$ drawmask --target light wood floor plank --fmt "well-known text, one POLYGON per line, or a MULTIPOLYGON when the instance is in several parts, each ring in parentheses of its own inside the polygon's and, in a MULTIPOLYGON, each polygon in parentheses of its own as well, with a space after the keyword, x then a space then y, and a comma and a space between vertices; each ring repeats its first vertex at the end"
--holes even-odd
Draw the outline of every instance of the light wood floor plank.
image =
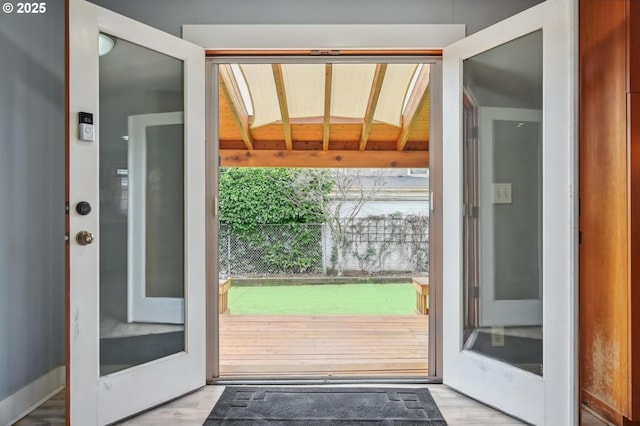
MULTIPOLYGON (((518 420, 503 414, 484 405, 463 396, 443 385, 427 385, 447 422, 451 426, 466 426, 523 425, 518 420)), ((222 386, 207 386, 184 398, 189 398, 188 408, 180 408, 180 400, 174 401, 171 407, 164 406, 129 420, 121 424, 131 426, 154 425, 202 425, 210 411, 221 394, 222 386), (195 400, 201 401, 198 409, 190 408, 195 400)), ((423 385, 381 385, 389 387, 426 387, 423 385)), ((380 385, 365 385, 361 387, 382 386, 380 385)))
MULTIPOLYGON (((205 386, 199 390, 154 409, 129 419, 119 424, 133 426, 147 426, 152 425, 201 426, 224 390, 225 386, 205 386)), ((359 387, 408 387, 412 388, 427 387, 431 393, 449 426, 468 426, 523 425, 518 420, 501 413, 476 401, 470 399, 443 385, 395 385, 391 384, 377 385, 359 385, 359 387)), ((48 412, 50 407, 64 405, 64 391, 52 399, 43 405, 42 410, 37 409, 29 416, 18 423, 19 426, 32 425, 57 425, 64 424, 64 410, 54 413, 48 412)), ((351 388, 356 385, 343 385, 351 388)))

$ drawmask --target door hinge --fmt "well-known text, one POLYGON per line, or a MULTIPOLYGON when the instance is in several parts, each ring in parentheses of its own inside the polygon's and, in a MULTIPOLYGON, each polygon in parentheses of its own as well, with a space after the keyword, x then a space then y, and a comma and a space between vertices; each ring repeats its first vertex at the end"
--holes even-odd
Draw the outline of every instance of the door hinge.
POLYGON ((473 299, 474 298, 479 298, 479 287, 477 286, 473 286, 471 291, 473 299))
POLYGON ((66 201, 65 204, 65 214, 69 214, 70 210, 70 205, 69 201, 66 201))
POLYGON ((66 244, 68 244, 70 239, 69 233, 65 233, 64 236, 64 240, 66 244))
POLYGON ((578 213, 580 217, 581 215, 581 210, 582 212, 581 203, 581 198, 579 198, 578 203, 578 213))
POLYGON ((582 231, 579 231, 579 235, 578 233, 579 239, 579 244, 582 244, 583 242, 583 235, 582 231))
POLYGON ((477 206, 467 205, 465 209, 465 212, 467 216, 473 218, 477 218, 478 216, 478 208, 477 206))

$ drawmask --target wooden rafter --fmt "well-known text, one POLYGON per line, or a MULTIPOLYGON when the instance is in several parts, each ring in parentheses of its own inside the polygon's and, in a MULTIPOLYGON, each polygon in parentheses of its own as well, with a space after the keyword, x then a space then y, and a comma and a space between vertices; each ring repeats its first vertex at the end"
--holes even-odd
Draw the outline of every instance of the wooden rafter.
POLYGON ((387 64, 377 64, 374 76, 372 87, 370 94, 364 119, 359 149, 362 151, 365 150, 370 131, 372 126, 375 113, 383 82, 387 67, 387 64))
POLYGON ((333 71, 332 64, 326 64, 325 73, 325 86, 324 109, 324 116, 323 139, 323 150, 326 151, 329 149, 330 127, 331 104, 332 86, 332 77, 333 71))
POLYGON ((398 151, 403 151, 408 141, 411 132, 416 122, 417 113, 422 107, 429 97, 430 66, 425 64, 422 67, 417 78, 414 88, 410 96, 402 118, 402 129, 399 137, 397 141, 397 147, 398 151))
POLYGON ((219 68, 222 89, 234 119, 240 131, 243 140, 248 150, 253 149, 253 139, 249 127, 249 120, 248 113, 244 104, 241 93, 236 80, 234 76, 230 65, 222 64, 219 68))
POLYGON ((292 141, 290 121, 289 117, 286 94, 281 64, 272 64, 273 72, 281 115, 286 147, 287 150, 292 150, 292 141))
POLYGON ((379 168, 426 168, 429 164, 429 151, 368 151, 348 150, 338 151, 304 150, 300 151, 296 150, 291 151, 283 150, 220 150, 221 167, 308 167, 341 168, 360 168, 364 167, 379 168))

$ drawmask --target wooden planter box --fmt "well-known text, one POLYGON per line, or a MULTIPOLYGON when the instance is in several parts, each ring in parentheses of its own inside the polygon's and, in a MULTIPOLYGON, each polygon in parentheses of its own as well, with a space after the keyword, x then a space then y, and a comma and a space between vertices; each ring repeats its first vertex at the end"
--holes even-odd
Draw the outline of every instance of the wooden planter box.
POLYGON ((427 277, 414 277, 413 280, 413 285, 416 292, 416 314, 421 315, 428 315, 429 308, 428 307, 428 302, 427 298, 429 293, 429 285, 427 277))
POLYGON ((219 314, 228 314, 230 313, 228 305, 228 291, 231 286, 231 278, 227 278, 226 280, 219 280, 219 314))

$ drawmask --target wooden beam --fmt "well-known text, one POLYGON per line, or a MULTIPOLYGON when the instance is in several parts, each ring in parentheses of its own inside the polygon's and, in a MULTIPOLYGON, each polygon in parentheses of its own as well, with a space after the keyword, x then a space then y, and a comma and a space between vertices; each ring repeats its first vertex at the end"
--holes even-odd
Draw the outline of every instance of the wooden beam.
POLYGON ((367 142, 373 121, 374 116, 381 90, 387 68, 387 64, 377 64, 371 90, 365 115, 359 149, 362 151, 365 150, 367 142))
POLYGON ((327 151, 313 150, 297 151, 275 150, 220 150, 221 167, 302 167, 335 168, 426 168, 429 164, 429 151, 360 151, 356 150, 342 151, 327 151))
POLYGON ((272 64, 273 72, 281 115, 286 147, 287 150, 292 150, 292 140, 290 122, 288 110, 286 94, 281 64, 272 64))
POLYGON ((417 113, 428 99, 429 98, 430 66, 426 64, 424 64, 421 69, 418 76, 413 90, 408 101, 402 120, 402 130, 397 142, 397 148, 399 152, 405 149, 410 133, 416 120, 417 113))
POLYGON ((331 106, 332 84, 332 64, 326 64, 325 71, 325 82, 324 115, 323 142, 323 150, 327 151, 329 149, 330 127, 331 106))
MULTIPOLYGON (((396 151, 396 141, 395 140, 370 140, 367 144, 367 151, 396 151)), ((323 150, 323 144, 322 140, 301 139, 293 141, 293 150, 323 150)), ((255 139, 253 149, 256 150, 282 150, 286 149, 283 140, 261 140, 255 139)), ((335 140, 331 142, 331 151, 341 151, 358 150, 358 141, 335 140)), ((225 139, 219 141, 219 150, 242 150, 246 149, 243 140, 225 139)), ((407 144, 406 151, 429 151, 429 145, 427 141, 411 141, 407 144)))
POLYGON ((234 119, 240 131, 243 140, 248 150, 253 149, 253 139, 249 129, 249 120, 248 113, 244 104, 241 93, 234 76, 230 65, 226 64, 219 65, 220 84, 234 119))

